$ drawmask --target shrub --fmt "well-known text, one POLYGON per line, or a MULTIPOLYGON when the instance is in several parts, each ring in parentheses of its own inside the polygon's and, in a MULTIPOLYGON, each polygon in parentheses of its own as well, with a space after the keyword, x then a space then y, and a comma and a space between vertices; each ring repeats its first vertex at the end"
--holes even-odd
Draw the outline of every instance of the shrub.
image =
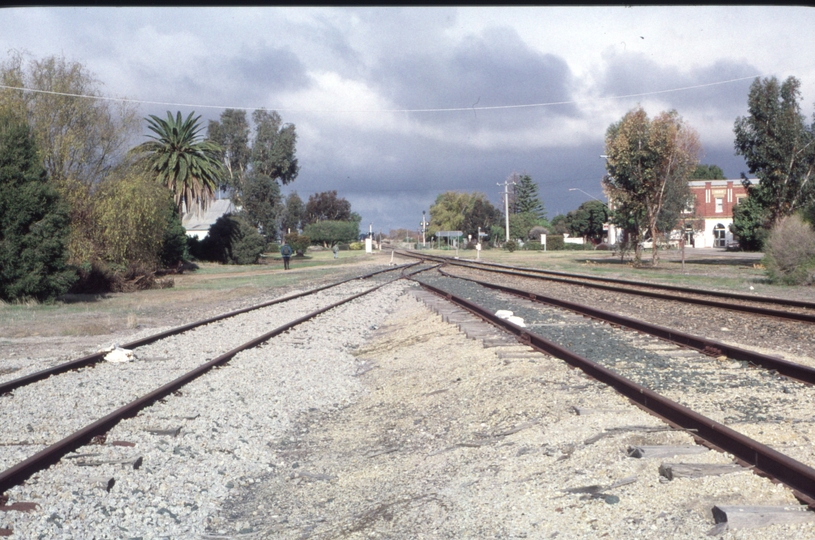
POLYGON ((349 244, 349 249, 352 250, 360 250, 364 249, 364 244, 361 242, 353 242, 349 244))
POLYGON ((518 247, 518 243, 513 240, 509 240, 503 245, 504 249, 510 252, 510 253, 515 251, 518 247))
POLYGON ((770 232, 765 243, 765 256, 763 262, 770 282, 791 285, 812 284, 815 279, 815 231, 796 214, 782 219, 770 232))
POLYGON ((524 246, 525 251, 526 250, 533 251, 541 251, 543 248, 542 244, 538 241, 528 241, 524 246))
POLYGON ((299 256, 303 256, 311 244, 311 238, 306 235, 301 235, 296 232, 286 234, 285 240, 292 248, 295 253, 299 256))
POLYGON ((154 271, 162 264, 175 265, 183 259, 186 242, 184 238, 185 232, 181 224, 171 192, 139 167, 123 166, 113 170, 106 180, 95 192, 93 198, 93 215, 96 230, 95 241, 99 248, 98 257, 113 267, 142 267, 149 271, 154 271))
POLYGON ((564 250, 566 245, 564 239, 564 235, 547 235, 547 250, 550 251, 564 250))

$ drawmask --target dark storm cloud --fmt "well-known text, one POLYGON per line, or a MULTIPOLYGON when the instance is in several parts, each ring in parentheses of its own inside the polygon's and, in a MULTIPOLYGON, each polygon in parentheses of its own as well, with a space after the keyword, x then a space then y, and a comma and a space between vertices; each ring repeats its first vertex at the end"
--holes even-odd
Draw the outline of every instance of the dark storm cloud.
POLYGON ((666 101, 683 116, 690 110, 716 110, 718 117, 736 117, 746 111, 747 97, 752 79, 760 70, 747 63, 730 60, 720 60, 706 66, 687 69, 680 69, 675 66, 660 64, 642 54, 627 54, 609 57, 600 84, 601 95, 610 96, 619 96, 662 92, 666 90, 685 88, 685 90, 643 96, 643 99, 654 99, 666 101), (698 86, 722 81, 735 81, 702 87, 698 86))
MULTIPOLYGON (((565 61, 557 56, 538 52, 527 46, 512 28, 493 28, 477 36, 470 36, 449 49, 441 48, 434 54, 419 52, 387 59, 374 69, 372 79, 380 88, 381 93, 399 107, 414 109, 441 108, 484 107, 567 101, 571 99, 570 90, 572 75, 565 61)), ((576 109, 570 105, 535 110, 550 115, 576 115, 576 109)), ((505 114, 493 116, 515 123, 520 119, 529 119, 529 109, 519 115, 505 114)), ((436 115, 431 118, 445 120, 457 117, 436 115)))

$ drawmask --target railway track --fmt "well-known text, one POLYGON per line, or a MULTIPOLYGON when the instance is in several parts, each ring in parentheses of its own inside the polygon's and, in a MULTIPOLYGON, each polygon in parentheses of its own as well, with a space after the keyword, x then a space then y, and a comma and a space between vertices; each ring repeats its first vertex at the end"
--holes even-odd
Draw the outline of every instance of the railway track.
POLYGON ((618 294, 627 294, 667 301, 691 304, 759 315, 800 322, 815 323, 815 303, 809 302, 754 295, 748 295, 634 281, 543 270, 463 260, 447 257, 409 252, 399 252, 400 255, 414 259, 435 261, 457 267, 489 272, 507 276, 533 278, 547 281, 608 291, 618 294), (776 307, 765 307, 772 304, 776 307))
MULTIPOLYGON (((746 362, 716 360, 698 352, 686 356, 675 346, 616 330, 612 342, 609 326, 466 281, 430 272, 423 264, 411 276, 450 301, 475 303, 452 293, 478 289, 470 294, 498 300, 484 312, 491 316, 499 305, 519 313, 531 325, 520 329, 494 319, 488 326, 503 325, 511 334, 478 334, 485 347, 495 347, 503 361, 496 367, 461 367, 447 375, 445 363, 457 364, 459 345, 449 340, 436 354, 420 353, 437 367, 406 386, 404 378, 419 367, 415 358, 391 374, 386 363, 444 333, 435 323, 409 324, 412 330, 383 326, 384 315, 413 287, 403 280, 381 286, 343 305, 321 304, 327 311, 319 318, 283 329, 297 313, 287 306, 286 323, 279 325, 266 316, 261 328, 275 340, 238 353, 215 370, 220 355, 206 360, 217 363, 179 390, 166 383, 163 397, 155 396, 152 406, 103 430, 106 438, 64 453, 61 461, 7 490, 10 506, 34 511, 18 514, 10 523, 17 532, 47 537, 138 536, 185 538, 288 537, 328 538, 368 531, 382 533, 427 506, 429 513, 408 530, 418 534, 428 522, 455 527, 454 518, 436 519, 453 511, 458 499, 486 505, 477 520, 486 524, 493 509, 505 524, 494 527, 511 537, 506 510, 478 487, 472 499, 463 491, 426 487, 439 480, 439 474, 415 478, 417 491, 399 491, 417 469, 416 454, 428 466, 458 463, 465 467, 469 453, 483 453, 499 460, 468 472, 480 477, 522 456, 534 456, 542 463, 562 459, 571 464, 583 450, 562 442, 575 435, 565 428, 547 435, 546 425, 556 426, 553 412, 563 407, 547 401, 547 393, 505 394, 511 381, 524 381, 520 390, 563 384, 577 404, 596 392, 590 382, 550 367, 491 387, 484 380, 460 394, 455 388, 481 376, 478 371, 540 365, 540 353, 521 352, 532 346, 549 354, 559 352, 537 341, 537 330, 555 330, 580 352, 610 344, 616 352, 609 365, 581 366, 593 379, 604 380, 631 400, 656 401, 666 408, 655 412, 675 429, 665 432, 657 422, 635 428, 662 441, 691 436, 731 455, 792 487, 800 499, 812 503, 808 488, 813 460, 812 446, 763 445, 758 431, 781 428, 788 443, 810 434, 812 419, 793 416, 790 412, 811 410, 810 387, 765 370, 744 369, 746 362), (481 406, 469 399, 483 387, 484 396, 505 400, 490 406, 505 411, 476 430, 462 431, 458 421, 481 406), (410 466, 389 484, 365 472, 377 486, 357 493, 360 472, 375 463, 381 473, 402 456, 410 466), (661 402, 654 389, 678 402, 700 399, 709 418, 677 417, 672 405, 661 402), (340 422, 355 409, 346 405, 370 393, 371 399, 363 428, 340 422), (386 416, 388 395, 402 387, 418 400, 415 411, 397 410, 405 404, 394 402, 393 416, 386 416), (226 516, 212 504, 236 493, 248 500, 241 513, 233 506, 226 516), (741 437, 748 450, 726 447, 731 430, 721 424, 736 424, 755 438, 741 437), (723 396, 736 388, 749 388, 755 398, 744 404, 723 396), (546 441, 514 448, 511 441, 540 432, 546 441), (774 396, 788 390, 784 412, 772 410, 774 396), (442 414, 455 396, 463 408, 448 419, 442 414), (453 423, 431 436, 430 418, 453 423), (707 380, 706 392, 693 393, 698 380, 707 380), (326 445, 324 458, 312 454, 319 445, 326 445), (99 525, 100 513, 117 525, 99 525), (324 432, 325 426, 336 424, 342 431, 324 432), (624 374, 634 386, 613 379, 624 374), (524 401, 524 412, 509 412, 524 401), (780 451, 799 452, 794 460, 780 451), (362 391, 366 379, 378 382, 362 391), (355 358, 346 351, 358 347, 355 358), (365 430, 383 430, 378 436, 365 430)), ((570 504, 561 503, 558 512, 597 501, 613 510, 616 494, 624 496, 642 483, 625 477, 592 489, 573 482, 556 486, 570 504)), ((600 446, 621 436, 610 430, 602 440, 592 437, 592 446, 600 446)), ((539 472, 530 471, 517 487, 536 485, 539 472)), ((101 396, 89 388, 84 394, 64 394, 67 400, 101 396)), ((47 383, 48 379, 14 391, 12 398, 47 383)), ((189 350, 206 344, 203 336, 190 339, 189 350)), ((521 498, 529 513, 539 496, 521 498)), ((478 535, 478 530, 458 526, 458 535, 478 535)), ((540 521, 525 524, 527 532, 542 531, 540 521)), ((20 430, 32 441, 40 426, 20 430)))
MULTIPOLYGON (((260 345, 322 314, 376 291, 393 280, 382 281, 372 287, 365 280, 375 280, 388 271, 407 271, 413 264, 378 271, 291 296, 186 325, 127 344, 137 349, 141 362, 113 365, 104 363, 92 370, 80 369, 100 362, 104 354, 92 355, 4 383, 2 423, 4 427, 0 452, 0 510, 27 510, 26 503, 7 505, 6 491, 22 483, 36 473, 58 462, 67 454, 89 444, 104 444, 108 432, 124 419, 135 416, 144 409, 174 394, 182 395, 181 389, 208 372, 224 365, 237 355, 260 345), (203 361, 194 354, 184 360, 154 355, 158 352, 192 350, 204 340, 213 345, 201 351, 208 356, 203 361), (248 341, 241 341, 247 325, 253 325, 252 332, 263 332, 248 341), (158 364, 149 377, 144 377, 144 362, 158 364), (99 410, 116 409, 98 419, 99 410), (322 305, 319 309, 308 312, 316 302, 322 305), (50 396, 46 406, 40 396, 50 396), (272 322, 283 322, 270 330, 272 322), (77 395, 75 387, 86 388, 77 395), (56 427, 53 421, 60 418, 56 427)), ((141 466, 140 458, 126 458, 124 462, 141 466)), ((10 529, 0 528, 0 535, 10 535, 10 529)))
MULTIPOLYGON (((770 372, 750 372, 737 363, 719 383, 711 384, 711 374, 722 370, 709 357, 691 358, 675 354, 666 360, 665 355, 633 346, 630 339, 603 324, 565 324, 563 313, 550 308, 543 309, 529 300, 520 303, 493 291, 497 286, 484 287, 472 281, 443 276, 434 280, 424 277, 419 280, 423 286, 482 318, 509 331, 534 348, 563 360, 610 386, 673 425, 693 432, 707 444, 732 454, 742 462, 784 483, 796 491, 797 496, 811 505, 815 504, 815 458, 810 447, 803 456, 811 465, 806 465, 661 395, 656 390, 687 398, 690 393, 716 393, 726 388, 751 388, 751 399, 762 403, 757 408, 769 415, 778 400, 789 401, 788 394, 793 393, 793 402, 815 403, 815 394, 811 385, 796 385, 770 372), (502 310, 523 315, 522 327, 495 314, 502 310)), ((773 419, 782 422, 809 423, 811 415, 806 413, 773 419)), ((731 422, 735 420, 748 421, 754 412, 745 407, 739 418, 727 418, 731 422)), ((800 366, 808 379, 812 377, 811 371, 800 366)), ((515 296, 523 295, 523 291, 512 290, 515 296)), ((793 413, 790 407, 785 407, 787 414, 793 413)))
MULTIPOLYGON (((308 296, 357 280, 365 280, 384 273, 396 271, 403 271, 413 265, 408 265, 395 268, 387 268, 343 280, 296 294, 286 296, 252 306, 194 322, 123 344, 121 348, 129 350, 133 350, 166 338, 184 333, 216 322, 235 317, 260 309, 266 308, 308 296)), ((103 360, 108 351, 99 351, 94 353, 44 369, 35 371, 4 380, 0 380, 0 396, 19 388, 60 374, 94 365, 103 360)), ((5 376, 9 376, 16 371, 8 371, 5 376)))

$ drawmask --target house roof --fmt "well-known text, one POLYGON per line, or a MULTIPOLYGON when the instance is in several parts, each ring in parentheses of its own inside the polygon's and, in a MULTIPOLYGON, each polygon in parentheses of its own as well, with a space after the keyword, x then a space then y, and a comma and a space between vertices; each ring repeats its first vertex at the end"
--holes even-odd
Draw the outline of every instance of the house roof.
POLYGON ((230 199, 218 199, 220 200, 211 201, 206 210, 206 211, 198 213, 194 212, 185 213, 182 219, 182 224, 187 231, 208 231, 211 225, 215 223, 224 214, 237 212, 237 209, 230 199))

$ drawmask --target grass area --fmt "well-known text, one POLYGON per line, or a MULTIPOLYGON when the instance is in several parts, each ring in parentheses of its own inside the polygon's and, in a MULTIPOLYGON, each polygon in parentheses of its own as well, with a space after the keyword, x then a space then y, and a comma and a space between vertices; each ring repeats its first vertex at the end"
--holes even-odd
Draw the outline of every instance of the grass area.
POLYGON ((0 337, 57 336, 100 335, 144 325, 156 326, 198 320, 201 307, 258 296, 271 290, 309 287, 311 283, 340 279, 341 275, 366 273, 369 264, 386 264, 390 256, 383 253, 367 254, 363 251, 343 251, 335 261, 332 251, 318 251, 303 257, 292 257, 290 271, 284 271, 280 256, 267 258, 263 264, 241 266, 200 263, 197 270, 167 277, 173 280, 173 287, 129 293, 114 293, 99 295, 67 295, 53 304, 25 303, 0 303, 0 337), (167 320, 167 308, 183 315, 183 321, 167 320))

